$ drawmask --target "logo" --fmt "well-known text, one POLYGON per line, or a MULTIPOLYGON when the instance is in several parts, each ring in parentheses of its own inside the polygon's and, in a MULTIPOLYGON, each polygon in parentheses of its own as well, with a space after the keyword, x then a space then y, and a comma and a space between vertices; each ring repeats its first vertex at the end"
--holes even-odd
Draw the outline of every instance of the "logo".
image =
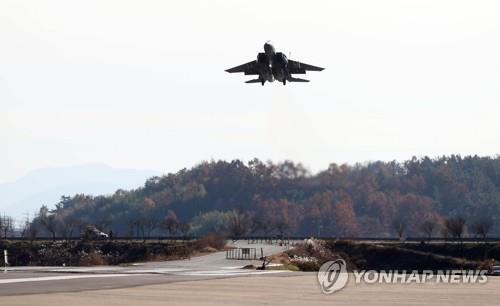
POLYGON ((321 289, 324 294, 331 294, 344 288, 347 283, 349 277, 347 271, 346 262, 342 259, 338 259, 333 261, 329 261, 323 264, 320 268, 317 275, 318 281, 321 289))

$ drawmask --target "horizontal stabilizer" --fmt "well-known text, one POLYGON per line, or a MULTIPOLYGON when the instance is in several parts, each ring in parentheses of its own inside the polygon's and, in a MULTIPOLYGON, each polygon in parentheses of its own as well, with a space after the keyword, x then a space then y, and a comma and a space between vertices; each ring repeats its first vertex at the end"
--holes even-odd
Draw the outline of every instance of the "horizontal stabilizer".
POLYGON ((244 83, 259 83, 263 82, 259 79, 251 79, 253 80, 249 80, 244 83))
POLYGON ((310 82, 310 80, 303 79, 299 78, 291 78, 287 81, 292 82, 310 82))

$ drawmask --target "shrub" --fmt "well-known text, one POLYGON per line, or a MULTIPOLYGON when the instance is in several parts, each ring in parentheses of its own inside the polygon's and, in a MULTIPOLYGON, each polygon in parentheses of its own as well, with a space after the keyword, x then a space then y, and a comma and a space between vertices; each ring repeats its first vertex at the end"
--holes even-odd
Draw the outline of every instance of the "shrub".
POLYGON ((222 235, 214 234, 209 234, 199 238, 196 242, 196 248, 200 250, 205 249, 209 247, 213 248, 217 250, 223 250, 226 244, 226 240, 222 235))
POLYGON ((315 261, 292 261, 293 265, 294 266, 295 266, 301 271, 309 272, 314 271, 318 271, 320 267, 320 265, 315 261))
POLYGON ((84 253, 80 260, 80 266, 88 266, 101 265, 105 265, 106 263, 105 259, 104 258, 100 252, 93 252, 89 253, 84 253))

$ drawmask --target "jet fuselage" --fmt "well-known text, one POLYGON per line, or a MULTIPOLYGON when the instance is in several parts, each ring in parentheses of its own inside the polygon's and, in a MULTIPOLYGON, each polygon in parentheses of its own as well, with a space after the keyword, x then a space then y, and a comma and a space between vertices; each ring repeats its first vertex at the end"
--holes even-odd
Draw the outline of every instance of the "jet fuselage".
POLYGON ((274 80, 285 83, 289 74, 287 67, 288 63, 288 59, 283 53, 279 52, 275 52, 275 49, 273 45, 267 42, 264 46, 264 52, 258 54, 257 58, 257 62, 259 66, 259 79, 270 82, 274 82, 274 80))
POLYGON ((243 73, 246 75, 257 75, 259 78, 246 81, 245 83, 261 83, 263 86, 267 80, 267 82, 273 82, 276 80, 283 83, 285 85, 287 81, 290 82, 309 82, 309 80, 298 78, 294 78, 291 74, 304 74, 308 71, 322 71, 324 68, 314 66, 289 59, 282 52, 276 52, 274 46, 268 42, 264 44, 264 52, 258 53, 256 60, 228 69, 225 71, 231 73, 243 73))

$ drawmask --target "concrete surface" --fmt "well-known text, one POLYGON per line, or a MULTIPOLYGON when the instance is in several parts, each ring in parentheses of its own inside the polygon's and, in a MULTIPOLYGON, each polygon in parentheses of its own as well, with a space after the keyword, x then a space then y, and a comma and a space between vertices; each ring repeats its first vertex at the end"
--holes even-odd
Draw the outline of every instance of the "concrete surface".
MULTIPOLYGON (((117 266, 71 267, 11 267, 7 274, 0 273, 0 296, 63 292, 131 287, 143 285, 168 283, 184 281, 211 279, 227 277, 239 277, 248 275, 286 273, 286 271, 265 271, 245 270, 240 268, 249 264, 260 265, 261 261, 241 260, 225 260, 225 252, 217 252, 206 255, 196 257, 186 260, 138 263, 129 265, 117 266)), ((280 252, 285 248, 276 245, 258 244, 248 244, 244 241, 236 241, 228 246, 241 247, 254 247, 258 249, 262 248, 264 255, 268 255, 280 252)))
POLYGON ((488 283, 480 285, 430 283, 422 284, 364 284, 356 285, 351 282, 347 287, 340 291, 330 295, 322 294, 317 283, 315 273, 299 273, 280 275, 265 275, 218 279, 191 281, 108 290, 104 290, 0 297, 0 305, 22 306, 27 305, 72 305, 76 306, 101 305, 145 305, 149 306, 158 305, 317 305, 474 305, 497 305, 500 298, 500 277, 491 277, 488 283))
MULTIPOLYGON (((354 277, 350 277, 350 283, 342 290, 331 295, 322 294, 314 273, 279 271, 258 271, 241 269, 244 265, 260 263, 251 261, 226 260, 224 251, 186 260, 141 263, 123 266, 77 267, 14 267, 6 274, 0 274, 0 305, 18 306, 25 305, 132 305, 136 306, 149 305, 310 305, 497 305, 500 300, 500 277, 489 277, 487 284, 447 284, 431 282, 424 284, 354 284, 354 277)), ((234 247, 262 247, 266 255, 283 251, 282 247, 266 245, 247 245, 245 241, 235 242, 234 247)))

